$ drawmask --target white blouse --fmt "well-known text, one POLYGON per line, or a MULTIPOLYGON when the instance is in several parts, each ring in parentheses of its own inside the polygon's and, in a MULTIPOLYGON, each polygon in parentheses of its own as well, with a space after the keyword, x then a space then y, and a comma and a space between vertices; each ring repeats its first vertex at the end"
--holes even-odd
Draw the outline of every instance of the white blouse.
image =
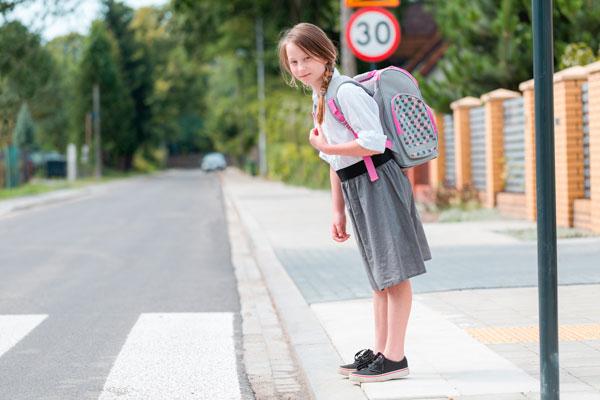
MULTIPOLYGON (((339 89, 337 98, 340 107, 348 123, 358 135, 357 140, 353 133, 334 118, 326 104, 325 108, 324 119, 320 129, 324 134, 329 144, 340 144, 356 140, 361 147, 381 153, 384 153, 387 138, 383 131, 379 116, 379 107, 373 98, 361 88, 353 84, 344 84, 339 89)), ((328 163, 335 171, 362 161, 362 157, 331 155, 319 152, 319 156, 328 163)), ((313 103, 317 103, 317 94, 313 92, 313 103)), ((339 72, 335 68, 333 77, 340 76, 339 72)))

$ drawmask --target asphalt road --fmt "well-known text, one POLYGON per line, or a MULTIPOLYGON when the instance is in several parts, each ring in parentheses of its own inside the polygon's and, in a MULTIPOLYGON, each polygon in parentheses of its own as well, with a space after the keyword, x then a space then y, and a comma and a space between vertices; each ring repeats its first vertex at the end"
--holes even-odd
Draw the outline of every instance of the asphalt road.
POLYGON ((55 399, 66 400, 96 399, 247 398, 249 392, 240 357, 240 307, 230 255, 220 184, 216 176, 198 171, 174 171, 156 176, 132 179, 108 185, 98 193, 84 198, 11 214, 0 218, 0 399, 22 400, 55 399))

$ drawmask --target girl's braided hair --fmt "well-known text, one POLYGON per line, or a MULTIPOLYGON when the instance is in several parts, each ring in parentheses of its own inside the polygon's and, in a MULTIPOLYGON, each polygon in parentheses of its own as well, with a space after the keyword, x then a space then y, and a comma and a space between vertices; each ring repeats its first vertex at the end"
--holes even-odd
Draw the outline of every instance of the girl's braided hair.
POLYGON ((323 82, 319 91, 316 118, 319 125, 323 122, 325 106, 325 95, 332 78, 337 57, 337 50, 334 44, 327 36, 321 28, 309 23, 299 23, 282 34, 278 47, 280 67, 288 84, 293 87, 297 87, 297 83, 291 72, 291 69, 288 62, 286 47, 287 43, 293 43, 308 54, 324 62, 325 62, 325 71, 323 75, 323 82), (285 73, 289 74, 286 78, 285 73))

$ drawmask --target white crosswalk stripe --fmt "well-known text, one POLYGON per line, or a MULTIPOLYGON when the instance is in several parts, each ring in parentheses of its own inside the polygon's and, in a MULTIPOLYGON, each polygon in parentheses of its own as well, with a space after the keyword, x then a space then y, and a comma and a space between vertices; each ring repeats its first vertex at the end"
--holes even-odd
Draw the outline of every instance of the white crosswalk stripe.
POLYGON ((129 335, 106 381, 99 400, 192 399, 240 400, 241 396, 237 374, 232 313, 149 313, 141 315, 129 335))
POLYGON ((39 325, 43 320, 47 318, 47 315, 40 315, 34 314, 32 315, 0 315, 0 357, 9 350, 39 325))

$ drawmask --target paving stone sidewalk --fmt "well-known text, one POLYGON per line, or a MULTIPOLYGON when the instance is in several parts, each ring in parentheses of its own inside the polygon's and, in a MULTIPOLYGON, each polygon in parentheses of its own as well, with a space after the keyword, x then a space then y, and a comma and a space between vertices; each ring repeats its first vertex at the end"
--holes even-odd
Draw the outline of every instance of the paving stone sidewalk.
MULTIPOLYGON (((415 280, 415 306, 409 331, 408 353, 413 355, 411 379, 385 384, 362 385, 367 397, 372 399, 411 398, 508 399, 537 398, 539 389, 539 357, 536 339, 537 307, 535 243, 525 243, 497 232, 502 230, 530 228, 534 225, 526 221, 500 220, 481 222, 432 224, 424 225, 435 260, 428 264, 429 273, 415 280), (428 359, 427 342, 417 341, 420 336, 448 350, 438 356, 443 360, 456 356, 452 343, 444 342, 445 338, 434 332, 443 325, 472 357, 470 367, 459 363, 455 371, 442 361, 428 359), (424 378, 437 383, 438 390, 415 392, 412 396, 407 389, 424 378), (494 373, 494 369, 507 371, 519 380, 506 381, 506 376, 494 373), (488 365, 489 375, 481 375, 479 366, 488 365)), ((355 347, 359 341, 369 346, 371 328, 368 284, 360 263, 353 238, 342 244, 334 243, 329 236, 331 213, 329 192, 300 188, 250 177, 230 168, 223 175, 232 197, 260 226, 281 263, 327 332, 335 348, 345 360, 351 356, 350 343, 355 347), (351 335, 341 333, 347 325, 362 327, 351 335)), ((600 295, 600 270, 596 261, 600 252, 600 238, 559 240, 559 282, 559 298, 561 333, 561 394, 563 399, 600 400, 600 311, 596 302, 600 295)))

